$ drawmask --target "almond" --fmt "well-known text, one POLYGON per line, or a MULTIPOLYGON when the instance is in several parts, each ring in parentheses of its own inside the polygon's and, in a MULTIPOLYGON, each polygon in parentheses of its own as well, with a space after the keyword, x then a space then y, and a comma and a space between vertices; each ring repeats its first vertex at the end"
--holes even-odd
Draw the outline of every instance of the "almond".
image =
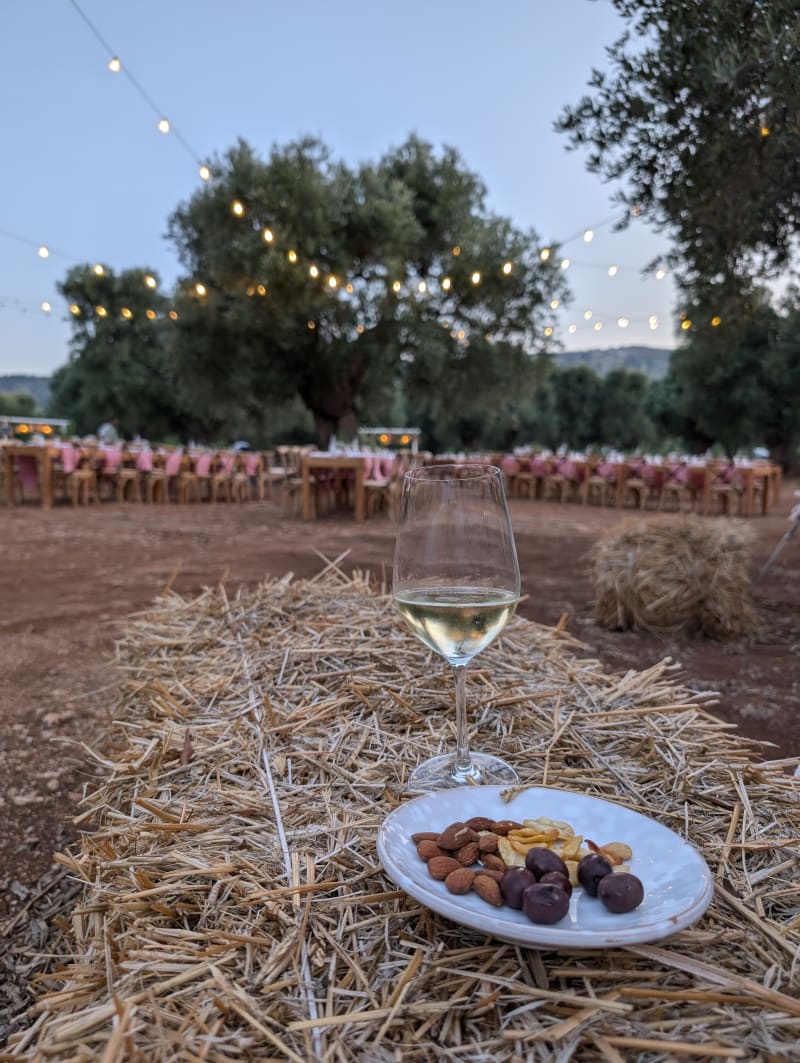
POLYGON ((458 821, 451 824, 439 835, 437 843, 441 849, 453 851, 459 849, 468 842, 477 840, 477 834, 473 831, 463 822, 458 821))
POLYGON ((503 859, 495 854, 485 853, 481 855, 481 861, 486 868, 504 872, 507 869, 503 859))
POLYGON ((475 873, 479 876, 486 876, 491 878, 495 881, 499 883, 504 876, 505 872, 494 869, 478 868, 475 873))
POLYGON ((417 846, 417 854, 426 862, 434 857, 446 855, 433 840, 427 839, 423 839, 417 846))
POLYGON ((416 832, 410 836, 412 841, 415 845, 422 841, 428 840, 437 841, 440 832, 416 832))
POLYGON ((468 866, 476 862, 479 853, 478 842, 471 841, 463 846, 454 853, 454 858, 460 862, 463 866, 468 866))
POLYGON ((477 874, 474 879, 473 884, 473 889, 482 900, 496 907, 502 906, 502 900, 499 883, 487 875, 483 874, 477 874))
POLYGON ((461 867, 450 872, 445 879, 444 883, 449 892, 456 895, 463 895, 467 893, 471 890, 475 878, 475 874, 469 867, 461 867))
POLYGON ((491 825, 490 830, 497 835, 502 836, 506 836, 510 830, 521 829, 522 824, 511 820, 504 820, 502 821, 494 821, 491 825))
POLYGON ((479 837, 478 844, 479 853, 496 853, 498 848, 498 836, 494 833, 484 833, 479 837))
POLYGON ((443 881, 451 872, 462 868, 462 865, 454 859, 448 856, 435 856, 427 862, 428 871, 433 878, 439 880, 443 881))
POLYGON ((493 822, 490 818, 478 816, 475 816, 466 821, 466 826, 477 832, 486 831, 490 830, 493 822))

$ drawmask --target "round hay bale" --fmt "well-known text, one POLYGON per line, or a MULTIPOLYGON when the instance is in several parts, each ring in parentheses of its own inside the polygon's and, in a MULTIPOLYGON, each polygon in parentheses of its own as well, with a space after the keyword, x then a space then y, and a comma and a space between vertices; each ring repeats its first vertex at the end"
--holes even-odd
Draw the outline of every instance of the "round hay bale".
POLYGON ((715 639, 736 639, 752 635, 758 629, 759 618, 751 600, 748 567, 748 549, 753 537, 750 528, 739 522, 703 519, 693 515, 627 520, 605 533, 594 554, 595 613, 599 624, 607 629, 631 629, 656 634, 700 633, 715 639))

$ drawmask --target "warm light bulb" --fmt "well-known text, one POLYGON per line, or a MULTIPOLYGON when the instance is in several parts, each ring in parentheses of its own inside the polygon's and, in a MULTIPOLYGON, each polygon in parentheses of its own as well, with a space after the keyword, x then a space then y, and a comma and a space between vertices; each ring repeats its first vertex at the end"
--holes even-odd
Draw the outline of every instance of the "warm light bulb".
POLYGON ((235 216, 239 217, 243 217, 245 213, 245 208, 241 201, 237 200, 232 201, 231 207, 231 211, 235 216))
POLYGON ((152 309, 148 309, 146 312, 146 315, 149 320, 155 320, 157 316, 156 312, 152 309))
POLYGON ((687 318, 681 322, 681 329, 684 331, 689 330, 692 326, 691 320, 687 318))
POLYGON ((257 293, 261 296, 265 296, 267 290, 265 285, 259 284, 256 288, 257 293))
POLYGON ((457 337, 460 341, 465 339, 465 332, 462 328, 462 330, 458 330, 457 337))
POLYGON ((70 313, 77 317, 80 313, 80 307, 76 304, 71 304, 69 308, 70 309, 70 313))
POLYGON ((312 265, 309 269, 309 275, 313 278, 317 278, 319 275, 319 270, 316 265, 312 265))
POLYGON ((169 312, 169 316, 172 321, 177 321, 179 317, 178 313, 174 310, 170 310, 169 312))
POLYGON ((657 329, 659 324, 657 315, 651 315, 648 320, 649 328, 653 330, 657 329))
POLYGON ((211 173, 210 168, 204 164, 200 166, 198 171, 199 175, 203 181, 208 181, 211 177, 211 173))
POLYGON ((43 245, 38 248, 37 253, 39 257, 43 259, 47 259, 50 255, 50 251, 48 247, 43 245))
POLYGON ((207 294, 207 290, 204 284, 198 282, 195 286, 195 291, 198 296, 202 297, 207 294))
POLYGON ((714 316, 711 320, 712 327, 718 327, 721 323, 721 318, 718 316, 714 316))
POLYGON ((471 275, 471 282, 475 285, 480 285, 482 277, 480 271, 474 271, 471 275))
POLYGON ((594 231, 591 229, 586 229, 583 234, 583 238, 584 242, 589 243, 594 239, 594 231))
POLYGON ((266 243, 271 243, 274 239, 274 235, 271 229, 265 228, 262 232, 262 237, 266 243))
POLYGON ((53 309, 49 301, 43 301, 41 304, 41 310, 46 313, 48 313, 53 309))
POLYGON ((150 289, 155 289, 157 286, 157 282, 155 277, 151 275, 146 275, 144 280, 145 285, 150 289))
POLYGON ((554 310, 558 308, 559 304, 559 300, 557 299, 553 299, 550 303, 550 308, 554 310))
POLYGON ((656 271, 655 276, 657 281, 663 280, 666 275, 666 271, 662 268, 660 268, 656 271))
POLYGON ((460 246, 456 245, 457 246, 454 246, 452 250, 452 254, 456 257, 457 257, 461 254, 461 250, 460 246))
POLYGON ((356 330, 359 335, 363 334, 364 332, 364 326, 360 324, 359 323, 356 330))
POLYGON ((121 315, 124 319, 129 320, 133 317, 132 311, 126 307, 121 308, 121 315))
POLYGON ((167 118, 163 118, 159 120, 157 128, 163 134, 169 133, 171 127, 169 122, 167 118))
POLYGON ((293 250, 288 250, 287 257, 290 263, 297 263, 297 253, 293 250))
POLYGON ((327 281, 328 285, 331 289, 336 289, 338 285, 338 279, 334 276, 330 276, 327 281))
POLYGON ((617 276, 618 268, 616 265, 611 265, 608 270, 608 275, 611 277, 617 276))
POLYGON ((623 328, 627 328, 631 322, 625 316, 618 318, 617 323, 619 327, 623 328))
POLYGON ((255 286, 250 285, 246 287, 246 294, 249 298, 256 294, 255 293, 255 286))
POLYGON ((584 313, 583 315, 585 320, 587 320, 587 321, 591 319, 593 315, 593 311, 591 309, 587 309, 584 313))
POLYGON ((567 270, 570 265, 570 258, 566 258, 561 260, 560 265, 561 270, 567 270))
POLYGON ((111 58, 107 65, 110 72, 116 73, 121 70, 121 62, 117 56, 111 58))
POLYGON ((96 264, 93 268, 93 272, 98 276, 103 276, 105 272, 104 268, 101 264, 96 264))
POLYGON ((551 252, 551 248, 546 247, 540 250, 540 260, 544 262, 550 258, 551 252))
POLYGON ((599 331, 602 330, 603 326, 602 322, 596 322, 593 327, 595 331, 599 331))
POLYGON ((392 283, 392 289, 395 293, 399 293, 401 289, 401 283, 398 279, 392 283))
POLYGON ((760 131, 762 137, 766 137, 770 135, 770 130, 768 126, 762 124, 760 131))
POLYGON ((577 330, 577 325, 573 323, 568 326, 568 331, 570 334, 574 334, 577 330))
POLYGON ((312 320, 307 321, 307 326, 309 330, 314 330, 316 327, 316 323, 312 320))
POLYGON ((421 294, 425 293, 427 289, 427 285, 425 281, 421 280, 418 284, 418 292, 421 294))
POLYGON ((450 277, 446 277, 442 279, 441 286, 444 291, 449 291, 452 283, 450 277))
POLYGON ((547 326, 544 330, 544 335, 547 337, 551 336, 553 332, 553 328, 551 326, 547 326))
POLYGON ((354 290, 352 283, 348 283, 345 290, 348 294, 352 294, 354 290))
POLYGON ((511 262, 508 261, 503 265, 502 270, 503 274, 508 275, 512 273, 513 266, 511 262))
POLYGON ((107 309, 103 306, 96 306, 96 312, 99 317, 104 318, 107 316, 107 309))

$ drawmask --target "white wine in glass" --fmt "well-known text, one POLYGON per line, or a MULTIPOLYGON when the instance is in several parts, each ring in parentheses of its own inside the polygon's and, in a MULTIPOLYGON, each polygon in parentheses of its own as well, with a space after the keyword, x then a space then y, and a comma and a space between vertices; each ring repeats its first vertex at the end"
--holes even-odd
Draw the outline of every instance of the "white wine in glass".
POLYGON ((516 608, 520 591, 520 576, 514 540, 500 470, 492 465, 460 464, 414 469, 405 474, 395 555, 393 586, 394 602, 413 634, 453 666, 456 697, 456 751, 420 763, 409 778, 409 789, 422 791, 477 784, 511 784, 520 781, 515 769, 495 755, 470 752, 466 714, 466 668, 470 660, 497 637, 516 608))

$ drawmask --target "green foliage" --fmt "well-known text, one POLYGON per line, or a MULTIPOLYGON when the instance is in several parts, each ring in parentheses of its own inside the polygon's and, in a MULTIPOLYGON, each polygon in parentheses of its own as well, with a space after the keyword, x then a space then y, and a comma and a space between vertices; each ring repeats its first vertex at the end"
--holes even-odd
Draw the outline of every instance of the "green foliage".
POLYGON ((6 393, 0 392, 0 414, 8 416, 19 417, 30 417, 36 413, 37 407, 36 401, 33 395, 25 392, 20 392, 6 393))
POLYGON ((589 148, 588 167, 608 179, 625 179, 620 200, 669 230, 675 237, 683 282, 697 294, 737 279, 737 288, 747 291, 751 274, 780 269, 789 261, 798 225, 796 191, 800 182, 800 80, 795 76, 800 55, 800 21, 794 0, 611 0, 629 25, 623 36, 608 49, 610 72, 592 71, 591 92, 563 114, 557 127, 569 134, 572 145, 589 148))
POLYGON ((214 181, 173 212, 169 229, 188 274, 181 285, 180 320, 173 344, 182 403, 209 425, 225 423, 237 408, 256 412, 262 405, 299 394, 313 415, 320 442, 334 432, 351 438, 359 423, 376 420, 396 402, 399 381, 406 390, 408 407, 445 437, 460 422, 466 435, 475 435, 477 389, 484 409, 505 394, 507 382, 524 378, 529 356, 539 348, 540 320, 545 304, 564 287, 557 268, 539 261, 535 234, 519 232, 507 220, 486 215, 483 186, 450 148, 437 155, 431 146, 413 137, 379 162, 352 169, 332 160, 323 145, 310 138, 273 151, 265 163, 243 141, 213 165, 214 181), (245 205, 242 218, 231 214, 234 199, 245 205), (197 280, 209 290, 203 298, 194 293, 197 280), (515 264, 511 277, 501 271, 507 259, 515 264), (270 243, 262 235, 266 227, 276 236, 270 243), (319 277, 309 276, 309 263, 319 269, 319 277), (469 278, 480 267, 480 285, 469 278), (286 249, 296 252, 298 262, 290 261, 286 249))

